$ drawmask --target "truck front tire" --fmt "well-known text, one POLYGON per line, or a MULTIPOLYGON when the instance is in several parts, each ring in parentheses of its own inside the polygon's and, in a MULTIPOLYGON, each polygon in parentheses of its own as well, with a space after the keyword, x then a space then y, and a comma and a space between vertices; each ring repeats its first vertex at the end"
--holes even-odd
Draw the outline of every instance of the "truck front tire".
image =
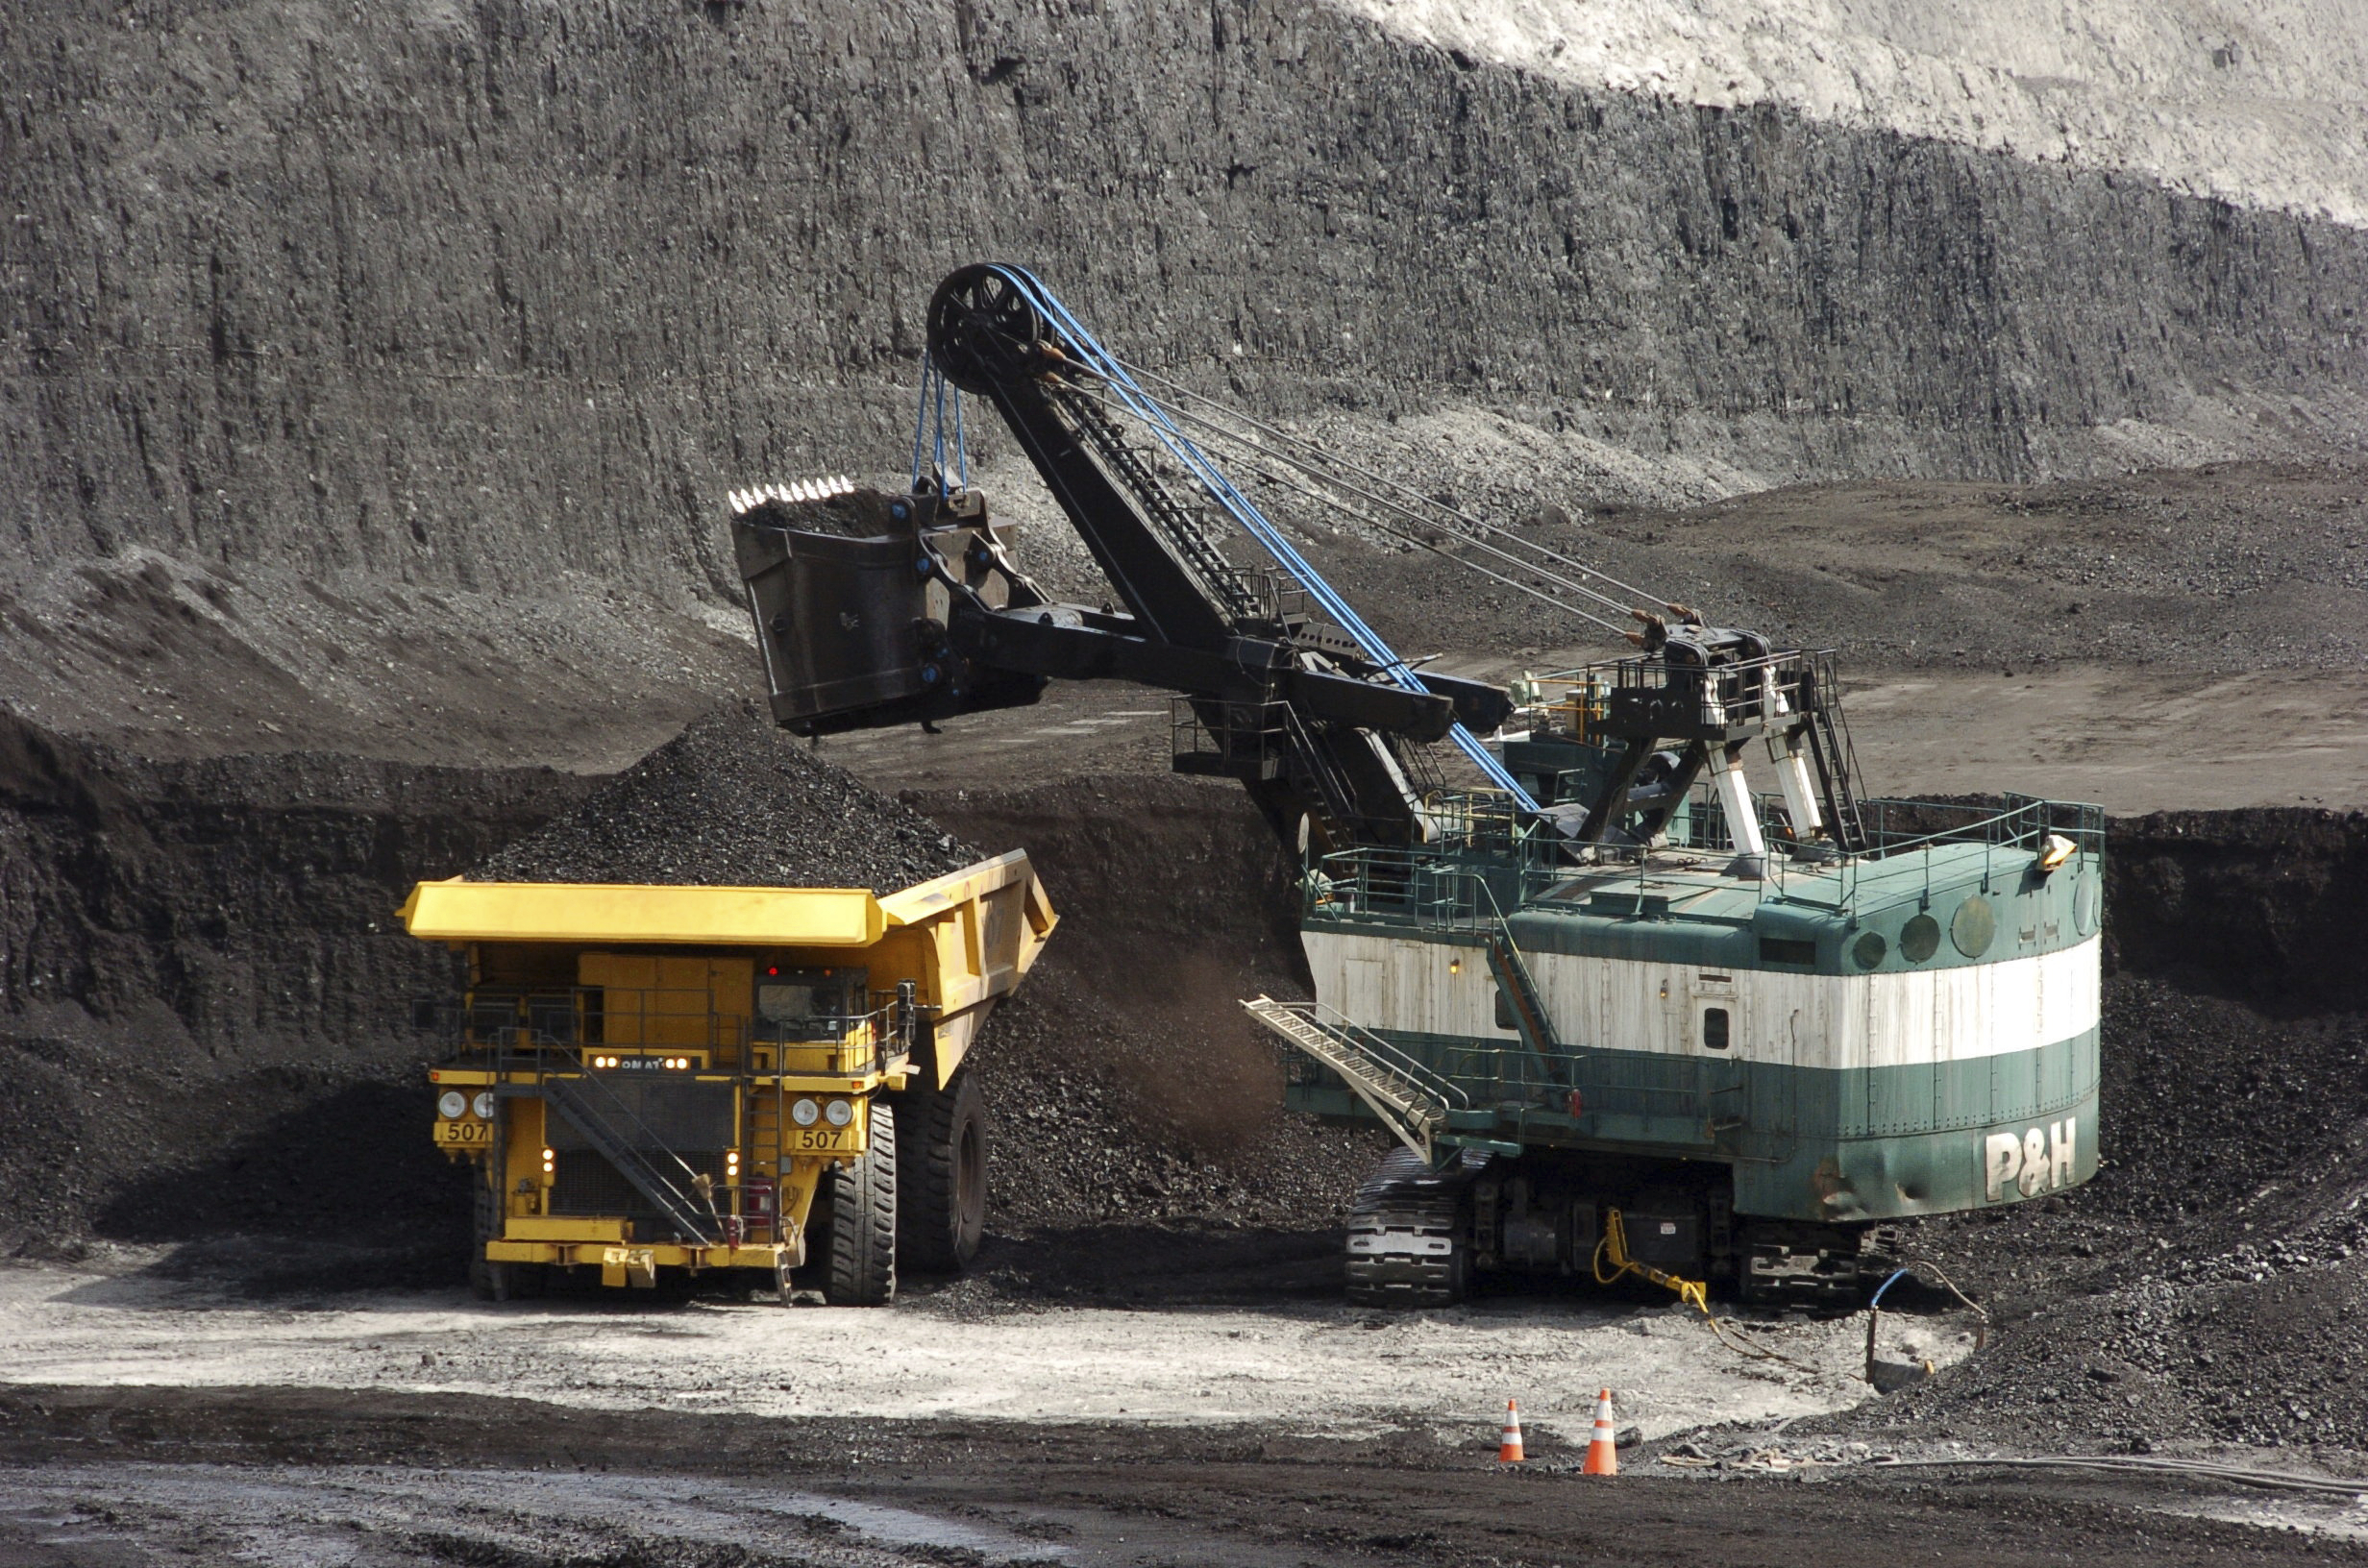
POLYGON ((502 1236, 502 1196, 488 1185, 481 1172, 474 1202, 472 1250, 468 1276, 473 1295, 481 1301, 501 1302, 543 1295, 549 1271, 544 1265, 488 1262, 485 1256, 486 1243, 502 1236))
POLYGON ((833 1167, 826 1181, 828 1200, 825 1296, 833 1306, 880 1306, 892 1299, 896 1286, 898 1226, 898 1139, 896 1112, 884 1099, 875 1098, 870 1104, 870 1145, 867 1153, 851 1163, 833 1167))

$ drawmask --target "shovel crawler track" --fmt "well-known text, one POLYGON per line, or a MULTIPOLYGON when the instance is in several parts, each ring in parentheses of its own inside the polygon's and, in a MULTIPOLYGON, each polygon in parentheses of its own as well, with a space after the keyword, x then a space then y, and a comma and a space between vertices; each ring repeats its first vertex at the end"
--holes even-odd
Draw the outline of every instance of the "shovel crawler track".
POLYGON ((1443 1170, 1434 1171, 1421 1157, 1407 1149, 1393 1150, 1368 1177, 1353 1201, 1349 1218, 1346 1271, 1348 1299, 1355 1304, 1401 1308, 1450 1305, 1463 1299, 1468 1287, 1470 1267, 1467 1207, 1473 1165, 1462 1155, 1443 1170))

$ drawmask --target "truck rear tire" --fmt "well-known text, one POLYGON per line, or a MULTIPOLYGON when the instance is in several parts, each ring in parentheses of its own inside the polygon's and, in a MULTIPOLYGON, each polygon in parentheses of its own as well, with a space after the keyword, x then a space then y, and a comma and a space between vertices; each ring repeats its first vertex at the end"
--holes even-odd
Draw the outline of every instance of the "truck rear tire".
POLYGON ((870 1147, 865 1154, 850 1164, 833 1167, 826 1180, 829 1207, 825 1298, 833 1306, 880 1306, 891 1300, 896 1288, 898 1192, 898 1146, 895 1110, 877 1097, 870 1103, 870 1147))
POLYGON ((915 1272, 943 1275, 959 1274, 975 1256, 982 1237, 986 1207, 986 1118, 983 1099, 967 1068, 958 1069, 947 1088, 909 1090, 901 1099, 898 1154, 902 1184, 899 1213, 899 1264, 915 1272))

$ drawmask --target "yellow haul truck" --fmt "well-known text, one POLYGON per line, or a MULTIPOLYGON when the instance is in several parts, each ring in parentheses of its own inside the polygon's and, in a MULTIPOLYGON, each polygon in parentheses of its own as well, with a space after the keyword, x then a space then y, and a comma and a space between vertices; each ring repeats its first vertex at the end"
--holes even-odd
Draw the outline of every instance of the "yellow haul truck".
POLYGON ((452 1047, 433 1069, 436 1144, 478 1168, 472 1286, 495 1301, 540 1291, 552 1269, 597 1269, 604 1286, 654 1286, 659 1270, 754 1269, 788 1301, 795 1270, 834 1304, 879 1305, 894 1292, 897 1267, 950 1273, 975 1251, 984 1215, 984 1117, 964 1062, 981 1022, 1031 966, 1056 920, 1024 850, 882 897, 861 890, 444 882, 420 883, 400 912, 411 935, 466 952, 466 992, 426 1006, 452 1047))

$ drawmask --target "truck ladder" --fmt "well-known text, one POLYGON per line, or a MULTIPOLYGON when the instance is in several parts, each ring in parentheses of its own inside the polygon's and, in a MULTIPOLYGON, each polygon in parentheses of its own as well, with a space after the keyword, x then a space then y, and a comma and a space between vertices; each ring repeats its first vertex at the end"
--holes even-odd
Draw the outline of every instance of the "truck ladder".
POLYGON ((1265 995, 1242 1003, 1253 1018, 1314 1060, 1337 1073, 1404 1145, 1434 1167, 1456 1151, 1440 1147, 1438 1140, 1446 1129, 1448 1114, 1467 1100, 1463 1091, 1381 1038, 1344 1019, 1336 1024, 1317 1017, 1317 1003, 1284 1004, 1265 995))
MULTIPOLYGON (((745 1169, 751 1175, 769 1175, 773 1182, 772 1213, 772 1239, 778 1245, 791 1241, 786 1204, 789 1187, 785 1172, 791 1159, 784 1136, 789 1125, 787 1095, 777 1076, 769 1090, 761 1089, 749 1096, 745 1111, 749 1160, 745 1169)), ((742 1213, 748 1215, 744 1188, 742 1213)))
MULTIPOLYGON (((574 1078, 543 1075, 540 1086, 547 1102, 684 1237, 711 1246, 720 1240, 710 1216, 694 1189, 687 1192, 617 1128, 593 1101, 587 1090, 599 1082, 588 1074, 574 1078)), ((639 1125, 628 1108, 618 1101, 615 1109, 639 1125)), ((675 1162, 688 1176, 690 1168, 676 1157, 675 1162)))

